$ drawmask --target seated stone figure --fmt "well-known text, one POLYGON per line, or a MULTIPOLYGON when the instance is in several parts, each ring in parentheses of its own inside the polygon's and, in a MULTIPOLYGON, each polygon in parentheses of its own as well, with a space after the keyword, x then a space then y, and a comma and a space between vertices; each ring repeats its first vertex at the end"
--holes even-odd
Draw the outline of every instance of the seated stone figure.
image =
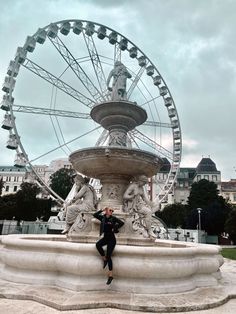
POLYGON ((156 238, 156 236, 153 232, 151 227, 152 221, 152 213, 158 210, 158 204, 155 204, 149 200, 146 194, 144 189, 144 185, 148 183, 148 179, 145 175, 141 175, 130 184, 125 192, 123 197, 124 201, 124 210, 131 213, 136 214, 136 218, 133 222, 133 229, 142 233, 145 237, 156 238))
POLYGON ((80 213, 85 213, 90 211, 94 211, 97 204, 97 197, 94 188, 89 184, 89 180, 88 178, 84 178, 80 175, 77 174, 74 179, 76 186, 76 191, 75 195, 71 201, 67 204, 65 205, 66 227, 62 232, 63 234, 68 233, 71 227, 75 222, 77 218, 80 213))

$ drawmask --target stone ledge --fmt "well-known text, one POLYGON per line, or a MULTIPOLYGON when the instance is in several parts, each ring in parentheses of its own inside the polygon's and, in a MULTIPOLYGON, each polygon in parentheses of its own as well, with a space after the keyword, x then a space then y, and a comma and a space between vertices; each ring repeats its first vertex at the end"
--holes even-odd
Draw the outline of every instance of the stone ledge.
MULTIPOLYGON (((229 289, 227 289, 223 286, 212 288, 199 288, 189 292, 163 295, 157 294, 151 294, 151 295, 115 292, 110 290, 109 293, 101 291, 77 292, 53 286, 29 285, 12 283, 4 280, 0 280, 0 298, 22 300, 31 300, 61 311, 89 309, 108 308, 127 310, 162 313, 171 312, 177 312, 199 310, 214 308, 219 306, 236 297, 236 293, 229 293, 229 289)), ((104 279, 104 287, 105 285, 105 277, 104 279)))

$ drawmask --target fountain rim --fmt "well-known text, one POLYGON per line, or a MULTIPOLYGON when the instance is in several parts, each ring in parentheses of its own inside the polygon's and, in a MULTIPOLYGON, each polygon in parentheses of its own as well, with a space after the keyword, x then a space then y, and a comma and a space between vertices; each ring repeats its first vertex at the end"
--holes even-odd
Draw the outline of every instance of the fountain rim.
POLYGON ((160 161, 162 161, 161 157, 160 156, 148 151, 144 150, 142 150, 134 148, 124 147, 114 146, 110 146, 106 145, 108 146, 89 147, 76 150, 72 152, 69 156, 70 159, 74 154, 81 152, 81 153, 86 151, 91 150, 101 151, 105 149, 108 149, 112 151, 116 151, 114 150, 121 151, 130 152, 132 155, 132 153, 136 153, 141 155, 143 154, 148 155, 153 158, 154 157, 160 161))
MULTIPOLYGON (((179 241, 178 242, 171 240, 165 240, 157 239, 152 245, 148 246, 135 246, 134 244, 130 245, 117 244, 116 251, 119 255, 125 254, 126 255, 134 255, 132 254, 141 255, 156 255, 161 257, 168 256, 185 256, 194 257, 195 255, 214 254, 220 254, 221 248, 220 246, 214 245, 194 243, 179 241), (163 243, 171 246, 157 246, 163 243), (179 245, 176 247, 172 247, 171 245, 179 245), (178 247, 181 245, 183 247, 178 247)), ((25 248, 33 248, 37 250, 42 249, 46 249, 50 251, 58 251, 62 250, 71 251, 78 251, 91 252, 91 247, 95 246, 94 247, 94 254, 96 254, 95 243, 66 242, 66 236, 60 235, 56 236, 48 235, 40 235, 37 239, 35 235, 23 235, 15 234, 13 235, 5 235, 0 238, 0 243, 4 246, 9 246, 25 248)))

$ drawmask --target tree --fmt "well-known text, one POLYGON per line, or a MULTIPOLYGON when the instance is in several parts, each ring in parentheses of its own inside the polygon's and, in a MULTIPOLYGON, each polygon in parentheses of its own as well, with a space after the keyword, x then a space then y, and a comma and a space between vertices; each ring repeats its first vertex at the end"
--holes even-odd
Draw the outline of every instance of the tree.
POLYGON ((199 218, 197 208, 201 208, 202 210, 200 215, 201 223, 201 229, 206 231, 210 235, 220 235, 224 230, 224 225, 228 215, 231 210, 231 207, 222 196, 219 195, 219 191, 217 189, 217 185, 213 182, 204 179, 197 182, 193 183, 188 200, 188 204, 191 209, 191 211, 188 217, 188 228, 195 229, 199 223, 199 218))
POLYGON ((9 194, 1 197, 0 198, 0 219, 3 220, 5 219, 10 220, 14 217, 16 217, 18 212, 16 201, 16 194, 9 194))
POLYGON ((40 189, 38 185, 26 182, 25 182, 21 184, 21 188, 16 194, 16 200, 18 212, 16 216, 17 220, 23 220, 34 221, 37 217, 37 200, 36 196, 40 193, 40 189))
POLYGON ((161 218, 167 225, 168 227, 173 228, 181 227, 182 228, 186 228, 186 219, 189 211, 189 207, 187 205, 179 204, 172 204, 165 206, 165 208, 161 211, 156 212, 157 217, 161 218))
POLYGON ((218 199, 219 197, 217 187, 217 185, 213 182, 208 181, 208 180, 203 179, 199 181, 192 184, 190 194, 188 199, 188 203, 191 208, 198 208, 198 207, 202 208, 207 206, 218 199))
POLYGON ((36 218, 39 218, 44 221, 48 221, 49 217, 53 214, 51 212, 52 200, 51 198, 47 199, 38 199, 37 197, 36 203, 36 207, 35 212, 36 218))
POLYGON ((4 186, 4 183, 2 178, 0 178, 0 197, 2 195, 2 191, 4 186))
POLYGON ((74 183, 73 176, 74 172, 75 171, 71 169, 61 168, 53 174, 50 176, 51 182, 50 187, 60 196, 64 199, 66 198, 70 191, 74 183))
POLYGON ((22 220, 31 221, 35 221, 37 217, 45 221, 47 221, 51 215, 51 207, 52 199, 41 199, 37 198, 38 193, 40 192, 40 188, 35 184, 27 183, 26 182, 21 184, 21 189, 15 194, 10 194, 0 197, 0 219, 8 219, 10 220, 14 218, 18 221, 22 220))
POLYGON ((236 243, 236 209, 235 206, 231 212, 230 212, 228 217, 225 223, 225 232, 227 232, 235 245, 236 243))

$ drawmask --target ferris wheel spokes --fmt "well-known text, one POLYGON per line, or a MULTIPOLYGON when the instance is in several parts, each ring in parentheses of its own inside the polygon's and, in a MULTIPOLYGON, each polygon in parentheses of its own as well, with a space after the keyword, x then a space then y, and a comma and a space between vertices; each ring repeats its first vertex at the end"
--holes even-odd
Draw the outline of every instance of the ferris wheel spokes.
POLYGON ((46 70, 41 67, 31 60, 27 58, 25 63, 23 65, 24 67, 37 75, 51 84, 67 94, 80 102, 86 106, 90 108, 92 108, 94 104, 94 101, 81 93, 74 88, 46 70))
POLYGON ((54 152, 59 149, 69 144, 70 144, 75 141, 82 138, 83 137, 101 128, 101 126, 97 126, 99 127, 96 127, 91 130, 86 132, 81 135, 76 137, 71 140, 67 141, 67 142, 60 145, 39 156, 29 161, 31 163, 53 152, 54 152))
POLYGON ((83 29, 83 35, 84 39, 90 58, 98 84, 99 85, 102 96, 98 101, 104 101, 104 99, 108 99, 107 95, 108 95, 107 91, 107 87, 106 78, 98 52, 94 41, 92 36, 89 36, 83 29))
POLYGON ((127 99, 129 100, 132 93, 135 88, 140 80, 143 73, 144 73, 145 69, 146 68, 142 67, 140 68, 139 68, 138 72, 135 76, 134 81, 133 79, 132 83, 127 92, 127 99))
POLYGON ((70 51, 63 42, 57 35, 55 38, 48 37, 51 42, 60 54, 77 77, 83 85, 94 100, 94 102, 96 102, 102 98, 104 98, 100 91, 97 88, 79 63, 74 57, 70 51))
POLYGON ((133 137, 138 139, 142 142, 144 143, 150 147, 155 149, 159 153, 165 157, 170 158, 168 159, 173 160, 173 156, 172 152, 171 152, 162 146, 158 144, 158 143, 151 139, 147 136, 143 134, 143 133, 136 129, 133 130, 129 132, 133 137))
POLYGON ((14 103, 13 108, 13 112, 20 112, 24 113, 37 114, 48 115, 65 117, 74 118, 85 119, 89 119, 91 118, 89 113, 76 112, 49 108, 39 107, 30 106, 16 105, 14 103))

